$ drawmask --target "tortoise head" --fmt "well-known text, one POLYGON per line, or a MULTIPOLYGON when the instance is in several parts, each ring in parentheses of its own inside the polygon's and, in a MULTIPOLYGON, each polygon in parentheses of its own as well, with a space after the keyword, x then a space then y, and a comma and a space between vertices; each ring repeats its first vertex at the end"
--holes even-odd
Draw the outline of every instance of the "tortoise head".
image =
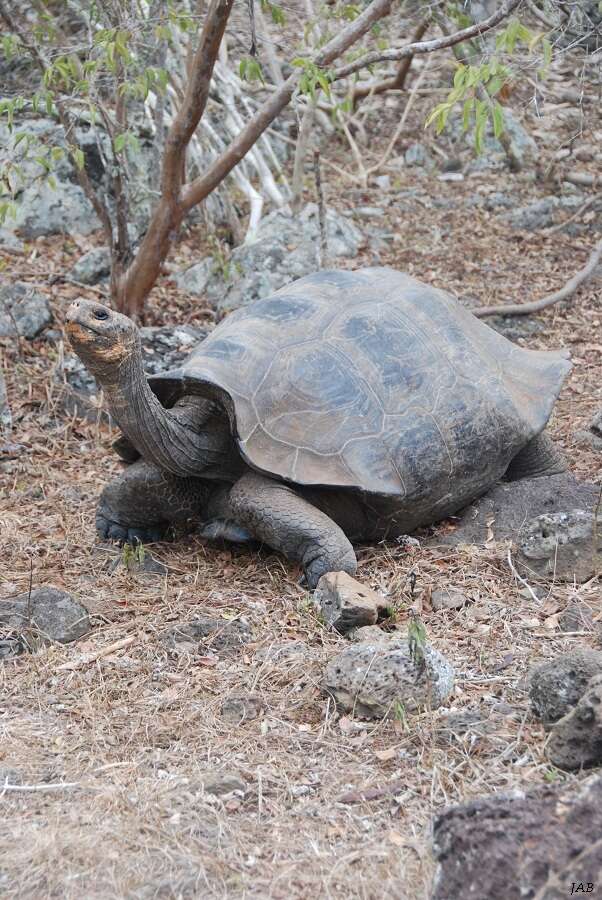
POLYGON ((117 370, 122 362, 131 357, 137 352, 139 346, 138 329, 131 319, 99 303, 81 298, 72 303, 66 315, 65 329, 74 350, 94 375, 109 374, 112 369, 117 370))

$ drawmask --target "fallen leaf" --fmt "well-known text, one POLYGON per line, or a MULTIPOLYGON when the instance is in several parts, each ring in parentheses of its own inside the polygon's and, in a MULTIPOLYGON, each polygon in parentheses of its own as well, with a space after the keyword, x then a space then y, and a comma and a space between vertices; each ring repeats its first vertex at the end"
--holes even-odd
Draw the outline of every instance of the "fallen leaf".
POLYGON ((402 835, 398 832, 392 829, 387 834, 389 842, 398 847, 402 847, 405 846, 405 841, 402 835))
POLYGON ((392 747, 385 750, 379 751, 374 751, 375 757, 381 761, 388 761, 394 758, 397 754, 396 748, 392 747))

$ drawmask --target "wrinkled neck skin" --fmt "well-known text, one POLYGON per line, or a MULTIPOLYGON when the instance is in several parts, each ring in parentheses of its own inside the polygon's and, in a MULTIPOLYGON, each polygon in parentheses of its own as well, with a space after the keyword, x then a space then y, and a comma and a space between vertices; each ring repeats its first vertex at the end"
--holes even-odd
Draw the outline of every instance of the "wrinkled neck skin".
POLYGON ((123 433, 145 459, 174 475, 233 481, 242 473, 244 465, 236 449, 225 414, 217 411, 214 403, 199 397, 188 396, 180 400, 172 410, 165 409, 150 389, 143 368, 139 340, 131 352, 116 364, 99 360, 84 361, 102 386, 110 411, 123 433))

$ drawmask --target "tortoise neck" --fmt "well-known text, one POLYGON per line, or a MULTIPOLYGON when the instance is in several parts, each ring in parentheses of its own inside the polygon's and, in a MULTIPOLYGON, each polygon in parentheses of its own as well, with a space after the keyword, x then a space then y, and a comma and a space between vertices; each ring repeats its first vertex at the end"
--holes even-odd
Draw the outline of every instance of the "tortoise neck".
POLYGON ((181 477, 203 477, 228 480, 229 471, 236 460, 230 460, 232 443, 227 422, 223 417, 215 417, 212 403, 199 397, 183 398, 172 411, 164 408, 151 389, 143 368, 140 346, 116 367, 108 378, 100 378, 110 412, 123 433, 145 459, 154 463, 163 470, 181 477))

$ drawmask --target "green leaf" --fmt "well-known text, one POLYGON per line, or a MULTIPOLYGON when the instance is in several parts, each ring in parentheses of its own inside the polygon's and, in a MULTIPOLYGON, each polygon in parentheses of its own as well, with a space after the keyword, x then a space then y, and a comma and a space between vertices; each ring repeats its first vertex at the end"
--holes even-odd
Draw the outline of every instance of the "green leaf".
POLYGON ((454 75, 454 80, 453 82, 454 88, 460 88, 464 87, 467 73, 467 66, 461 63, 458 66, 454 75))
POLYGON ((492 109, 492 114, 494 134, 495 138, 499 139, 504 130, 505 125, 503 109, 499 103, 495 102, 492 109))
POLYGON ((85 163, 85 157, 83 152, 81 148, 75 147, 71 147, 71 154, 76 166, 80 171, 84 169, 85 163))
POLYGON ((470 98, 465 101, 463 108, 463 129, 465 133, 470 125, 470 120, 471 114, 475 104, 475 98, 470 98))
POLYGON ((123 152, 126 142, 127 131, 116 136, 114 143, 114 148, 116 153, 123 152))

